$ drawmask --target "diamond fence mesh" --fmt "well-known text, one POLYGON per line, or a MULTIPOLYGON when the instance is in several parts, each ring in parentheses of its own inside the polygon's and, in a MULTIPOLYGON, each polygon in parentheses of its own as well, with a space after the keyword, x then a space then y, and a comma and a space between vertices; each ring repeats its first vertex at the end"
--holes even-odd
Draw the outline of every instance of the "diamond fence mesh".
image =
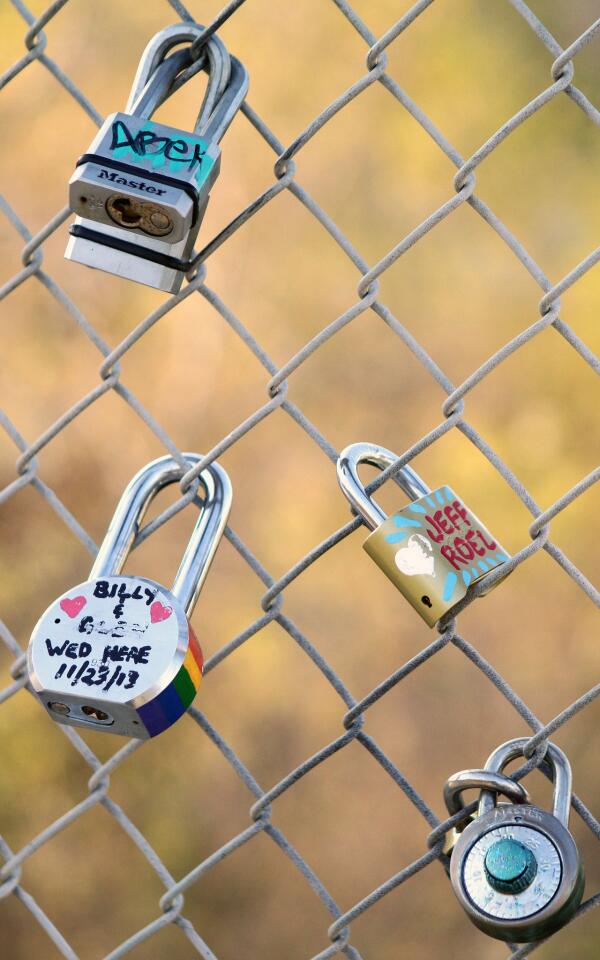
MULTIPOLYGON (((14 0, 4 11, 5 182, 3 259, 4 385, 4 656, 2 800, 5 822, 0 847, 5 957, 204 957, 390 957, 527 956, 541 945, 505 946, 471 930, 454 900, 440 862, 448 821, 440 803, 443 781, 456 767, 476 767, 503 738, 531 733, 523 777, 538 765, 548 736, 563 744, 574 765, 573 826, 588 872, 587 895, 573 923, 540 948, 547 957, 593 956, 600 877, 596 865, 600 825, 592 812, 598 696, 591 615, 600 595, 592 582, 594 450, 593 268, 600 258, 592 240, 598 193, 594 175, 600 113, 573 76, 578 61, 587 80, 600 37, 593 3, 545 10, 561 44, 525 2, 413 4, 390 27, 397 5, 311 5, 229 4, 221 10, 155 2, 145 10, 57 2, 35 11, 14 0), (178 497, 146 525, 133 563, 173 571, 188 528, 201 468, 219 457, 235 485, 232 521, 195 615, 207 658, 206 680, 188 717, 156 742, 117 744, 109 737, 52 726, 27 693, 24 651, 34 620, 56 594, 85 577, 119 494, 139 465, 167 450, 185 465, 184 450, 202 449, 204 461, 184 475, 178 497), (168 298, 61 261, 70 213, 55 202, 104 113, 121 108, 144 43, 175 15, 207 23, 250 68, 250 96, 223 143, 223 171, 201 232, 197 272, 179 294, 168 298), (338 449, 362 438, 396 449, 399 461, 372 481, 369 489, 397 504, 390 478, 412 459, 428 483, 453 483, 512 551, 512 577, 484 601, 477 586, 458 607, 468 640, 452 619, 431 643, 424 626, 359 550, 361 521, 349 516, 334 475, 338 449), (426 111, 445 113, 472 148, 461 155, 426 111), (281 141, 267 123, 269 110, 291 134, 281 141)), ((181 127, 191 106, 198 93, 181 92, 181 127)))

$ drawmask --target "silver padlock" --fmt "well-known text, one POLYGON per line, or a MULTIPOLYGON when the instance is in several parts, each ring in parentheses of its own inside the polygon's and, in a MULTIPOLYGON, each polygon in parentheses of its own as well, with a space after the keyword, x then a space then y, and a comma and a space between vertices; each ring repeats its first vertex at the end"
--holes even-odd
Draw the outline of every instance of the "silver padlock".
POLYGON ((572 789, 571 768, 565 755, 555 744, 549 743, 544 763, 548 765, 554 784, 553 813, 532 806, 528 797, 511 796, 513 802, 497 804, 497 794, 507 792, 497 778, 508 762, 522 755, 528 738, 519 738, 500 745, 489 757, 484 770, 462 771, 449 778, 444 789, 445 801, 451 816, 462 808, 461 794, 467 788, 477 786, 482 788, 476 817, 465 828, 452 851, 450 865, 450 877, 455 894, 472 922, 490 937, 513 942, 530 942, 544 938, 567 923, 579 906, 584 890, 584 872, 575 842, 568 829, 572 789))
POLYGON ((398 460, 394 453, 376 444, 361 442, 346 447, 339 456, 337 467, 338 481, 347 499, 372 532, 363 545, 365 550, 431 627, 466 595, 468 587, 505 562, 509 556, 486 528, 450 487, 444 486, 432 491, 411 467, 405 466, 393 477, 411 501, 407 506, 388 517, 371 497, 367 495, 358 475, 359 465, 368 463, 382 470, 398 460))
MULTIPOLYGON (((183 714, 195 697, 202 675, 204 656, 188 621, 225 528, 232 501, 231 483, 224 469, 214 462, 198 476, 206 498, 170 591, 148 578, 120 574, 150 502, 160 489, 181 479, 185 470, 168 455, 147 465, 133 478, 122 495, 87 581, 69 589, 48 607, 33 630, 28 649, 28 681, 50 716, 60 723, 145 739, 163 732, 183 714)), ((186 453, 190 467, 201 459, 197 454, 186 453)))
POLYGON ((65 254, 66 258, 175 294, 191 264, 194 244, 220 164, 219 143, 245 97, 249 85, 246 70, 235 57, 230 57, 221 41, 214 35, 207 40, 201 60, 191 63, 190 44, 202 33, 202 26, 182 23, 163 29, 150 41, 141 59, 125 112, 109 115, 88 150, 79 160, 69 184, 69 204, 76 217, 65 254), (209 72, 208 87, 192 134, 150 120, 154 111, 201 67, 209 72), (184 43, 185 47, 167 56, 172 47, 184 43))

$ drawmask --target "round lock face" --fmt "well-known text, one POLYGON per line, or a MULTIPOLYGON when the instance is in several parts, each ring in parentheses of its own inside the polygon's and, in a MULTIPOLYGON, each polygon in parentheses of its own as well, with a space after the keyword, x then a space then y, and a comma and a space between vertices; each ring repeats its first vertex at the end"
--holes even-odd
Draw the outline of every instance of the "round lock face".
POLYGON ((145 578, 128 576, 109 576, 78 585, 56 600, 41 617, 33 632, 29 648, 29 671, 32 684, 37 691, 53 691, 78 697, 85 696, 122 704, 134 701, 138 706, 153 697, 169 683, 183 662, 188 646, 189 626, 183 610, 176 598, 158 584, 145 578))
POLYGON ((562 875, 562 864, 557 848, 545 834, 528 826, 513 824, 492 829, 472 845, 465 858, 463 868, 463 880, 464 888, 470 899, 481 911, 494 918, 505 920, 519 920, 533 915, 548 905, 560 886, 562 875))

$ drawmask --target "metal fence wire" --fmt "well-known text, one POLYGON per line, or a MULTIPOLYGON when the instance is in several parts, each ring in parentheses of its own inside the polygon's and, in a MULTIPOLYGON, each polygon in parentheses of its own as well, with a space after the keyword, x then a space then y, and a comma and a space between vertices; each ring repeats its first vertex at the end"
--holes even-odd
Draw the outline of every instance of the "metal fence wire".
MULTIPOLYGON (((600 468, 587 474, 542 511, 517 476, 467 418, 466 404, 473 392, 500 364, 550 330, 573 351, 579 364, 598 373, 599 359, 561 316, 560 298, 586 275, 600 259, 598 246, 553 284, 516 236, 477 194, 477 171, 500 145, 558 98, 568 98, 572 110, 582 112, 589 123, 600 127, 600 112, 574 82, 574 61, 600 31, 599 18, 563 49, 524 0, 507 0, 553 58, 549 77, 540 80, 540 92, 524 104, 465 159, 389 73, 387 51, 424 16, 434 0, 419 0, 378 38, 347 0, 333 0, 341 26, 352 29, 364 45, 366 72, 341 93, 286 146, 247 102, 242 109, 247 121, 272 152, 274 177, 262 194, 235 215, 225 229, 203 243, 197 275, 128 333, 116 347, 110 347, 44 267, 44 244, 71 216, 66 206, 41 227, 25 224, 6 198, 0 208, 11 227, 23 241, 22 265, 0 290, 19 316, 18 289, 37 282, 81 329, 101 356, 98 383, 35 438, 24 439, 19 425, 3 414, 1 424, 18 452, 14 476, 1 493, 2 502, 12 504, 28 486, 43 498, 68 530, 94 555, 97 546, 45 479, 36 458, 65 428, 111 392, 129 407, 142 429, 151 431, 168 452, 185 464, 180 448, 127 385, 119 363, 183 299, 198 294, 220 315, 267 372, 266 400, 222 438, 182 480, 180 499, 148 524, 138 540, 145 540, 195 498, 197 474, 278 410, 284 412, 328 458, 331 474, 330 497, 339 498, 335 476, 336 450, 288 396, 288 385, 301 366, 344 328, 370 310, 387 326, 446 394, 441 420, 369 486, 374 491, 419 454, 454 430, 462 433, 531 514, 530 540, 507 564, 514 570, 543 550, 573 584, 598 606, 600 593, 551 536, 551 523, 600 480, 600 468), (539 317, 505 343, 456 386, 380 297, 380 281, 391 266, 466 204, 508 248, 516 263, 540 286, 539 317), (296 160, 337 114, 375 85, 407 113, 457 169, 446 199, 375 263, 370 265, 331 217, 299 183, 296 160), (205 282, 209 258, 284 190, 309 213, 360 275, 355 301, 346 311, 323 327, 285 363, 278 367, 239 319, 205 282)), ((233 529, 228 527, 225 538, 264 587, 259 616, 207 660, 208 674, 270 624, 277 624, 321 672, 344 707, 342 732, 265 790, 201 710, 201 697, 189 711, 198 733, 208 738, 253 797, 248 824, 182 876, 174 877, 124 807, 110 797, 110 778, 137 751, 148 747, 132 740, 103 762, 73 728, 60 730, 92 770, 88 794, 15 851, 1 838, 0 896, 16 898, 51 942, 60 956, 73 960, 78 956, 41 904, 28 891, 24 875, 29 858, 63 831, 69 832, 93 808, 102 806, 147 861, 166 890, 156 907, 156 918, 111 949, 105 960, 126 956, 146 942, 139 956, 156 956, 154 942, 162 929, 172 924, 189 943, 188 949, 207 960, 217 957, 203 935, 201 921, 193 923, 186 911, 185 892, 220 863, 253 846, 253 838, 263 834, 289 860, 332 918, 316 960, 342 955, 356 960, 365 955, 353 943, 352 935, 363 916, 403 883, 439 868, 445 834, 454 821, 440 819, 367 729, 368 711, 410 675, 451 645, 467 657, 532 731, 523 776, 539 763, 539 747, 600 694, 597 683, 545 723, 539 719, 496 668, 458 631, 455 618, 429 643, 357 701, 319 650, 319 639, 309 640, 282 606, 287 587, 362 525, 355 517, 314 547, 282 575, 273 578, 233 529), (367 751, 423 818, 430 832, 420 855, 374 889, 364 889, 357 902, 339 903, 273 819, 279 800, 313 770, 354 744, 367 751)), ((55 0, 37 18, 21 0, 10 1, 26 26, 24 52, 0 79, 2 89, 19 82, 25 72, 45 68, 48 82, 59 84, 98 126, 103 118, 55 59, 45 30, 51 26, 60 35, 60 15, 69 0, 55 0)), ((15 637, 7 625, 1 625, 2 639, 12 660, 11 679, 1 692, 0 704, 27 697, 24 650, 29 637, 15 637)), ((600 839, 600 825, 578 794, 573 796, 573 811, 595 841, 600 839)), ((206 37, 223 26, 245 0, 231 0, 206 28, 206 37)), ((170 0, 171 11, 184 20, 202 19, 202 10, 189 11, 179 0, 170 0)), ((495 946, 517 960, 536 950, 540 945, 510 946, 495 946)), ((589 889, 575 919, 600 904, 600 893, 589 889)), ((479 595, 475 586, 460 606, 462 610, 479 595)), ((358 130, 356 149, 368 149, 358 130)), ((135 38, 140 51, 148 36, 135 38)), ((484 759, 473 757, 471 767, 484 759)))

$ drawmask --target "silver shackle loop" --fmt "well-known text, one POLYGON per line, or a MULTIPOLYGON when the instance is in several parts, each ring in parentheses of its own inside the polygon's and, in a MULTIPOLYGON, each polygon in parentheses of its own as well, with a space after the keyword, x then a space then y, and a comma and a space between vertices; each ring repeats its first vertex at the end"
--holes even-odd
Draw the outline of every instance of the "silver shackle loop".
POLYGON ((202 33, 203 28, 196 24, 175 24, 160 31, 148 43, 141 57, 125 111, 147 120, 156 109, 184 83, 202 69, 208 72, 209 81, 198 119, 210 116, 218 100, 227 86, 230 74, 230 57, 222 42, 214 35, 209 39, 196 60, 192 61, 190 52, 193 41, 202 33), (180 44, 187 44, 184 48, 168 56, 169 50, 180 44))
MULTIPOLYGON (((148 464, 133 477, 121 497, 90 573, 90 580, 120 573, 140 528, 148 506, 159 491, 169 484, 179 481, 187 470, 202 459, 198 454, 184 453, 189 465, 185 470, 170 455, 160 458, 148 464)), ((232 502, 232 489, 228 475, 220 465, 215 462, 203 470, 198 478, 205 492, 205 501, 186 548, 171 589, 172 593, 181 603, 189 619, 226 525, 232 502)))
POLYGON ((229 82, 209 117, 205 121, 204 116, 206 111, 201 111, 194 132, 209 142, 220 142, 242 104, 248 91, 248 74, 242 63, 235 57, 231 55, 230 60, 231 69, 229 82))
MULTIPOLYGON (((367 493, 358 475, 358 467, 365 462, 382 470, 395 463, 398 458, 394 453, 376 444, 365 442, 358 442, 348 446, 342 451, 338 460, 337 471, 338 482, 347 499, 371 530, 376 530, 387 518, 386 514, 367 493)), ((403 466, 393 478, 410 499, 414 501, 430 493, 430 489, 410 466, 403 466)))
MULTIPOLYGON (((553 814, 567 829, 569 820, 572 792, 572 771, 566 755, 555 744, 548 742, 547 750, 543 763, 549 768, 554 785, 553 808, 553 814)), ((506 765, 512 760, 522 756, 529 739, 525 737, 508 741, 496 748, 486 762, 486 770, 501 773, 506 765)), ((484 789, 481 794, 479 803, 478 817, 494 809, 496 802, 496 796, 494 792, 484 789)))
POLYGON ((208 84, 193 131, 197 135, 214 142, 219 142, 245 98, 248 87, 248 78, 246 70, 238 60, 230 57, 223 43, 216 35, 212 35, 201 49, 199 57, 193 62, 190 51, 194 40, 203 33, 204 29, 200 24, 174 24, 162 30, 151 39, 141 57, 125 111, 143 119, 149 119, 156 109, 178 89, 200 70, 208 72, 208 84), (183 43, 187 44, 184 48, 166 56, 172 48, 183 43))
POLYGON ((465 790, 474 789, 493 791, 494 795, 501 794, 509 799, 512 803, 521 804, 531 802, 530 795, 524 786, 499 772, 494 772, 487 769, 479 770, 475 769, 459 771, 448 778, 444 787, 444 798, 448 811, 451 816, 457 813, 465 807, 461 796, 465 790))
POLYGON ((194 41, 202 32, 201 25, 180 23, 164 28, 152 37, 142 53, 131 89, 125 112, 135 113, 138 99, 162 63, 166 63, 174 57, 167 56, 173 48, 181 44, 185 44, 185 48, 177 53, 184 53, 179 70, 183 74, 178 82, 174 81, 166 96, 172 93, 196 72, 204 68, 216 73, 225 72, 224 85, 229 81, 229 56, 222 42, 214 34, 214 43, 207 42, 200 51, 198 57, 192 59, 191 48, 194 41), (211 61, 209 69, 206 63, 207 56, 211 61))
POLYGON ((131 94, 125 109, 130 114, 144 120, 149 120, 161 104, 171 95, 173 84, 177 78, 189 63, 189 56, 187 50, 181 50, 173 54, 159 64, 133 101, 131 94))

